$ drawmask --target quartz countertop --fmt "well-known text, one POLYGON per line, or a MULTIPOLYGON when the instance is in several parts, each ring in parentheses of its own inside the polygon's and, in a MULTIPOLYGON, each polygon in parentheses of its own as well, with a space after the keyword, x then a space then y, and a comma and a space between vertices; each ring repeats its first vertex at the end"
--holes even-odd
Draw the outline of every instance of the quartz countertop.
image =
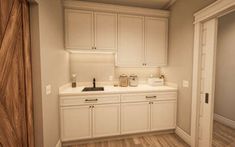
POLYGON ((142 92, 140 93, 149 92, 173 92, 177 91, 177 88, 169 86, 153 86, 147 85, 141 84, 143 85, 139 85, 136 87, 122 87, 106 86, 102 86, 104 87, 104 91, 96 91, 82 92, 82 91, 85 86, 81 86, 74 88, 73 88, 69 86, 65 87, 60 89, 59 94, 61 96, 72 96, 85 95, 89 95, 106 94, 118 94, 131 93, 135 93, 142 92))

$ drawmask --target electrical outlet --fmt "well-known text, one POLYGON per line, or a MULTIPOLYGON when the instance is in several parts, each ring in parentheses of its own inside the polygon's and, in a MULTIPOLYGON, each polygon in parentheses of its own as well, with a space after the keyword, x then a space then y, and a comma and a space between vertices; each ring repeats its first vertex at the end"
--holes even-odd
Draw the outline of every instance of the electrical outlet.
POLYGON ((189 86, 189 81, 183 80, 182 85, 183 87, 188 88, 189 86))
POLYGON ((50 95, 51 93, 51 85, 47 85, 46 88, 46 95, 50 95))

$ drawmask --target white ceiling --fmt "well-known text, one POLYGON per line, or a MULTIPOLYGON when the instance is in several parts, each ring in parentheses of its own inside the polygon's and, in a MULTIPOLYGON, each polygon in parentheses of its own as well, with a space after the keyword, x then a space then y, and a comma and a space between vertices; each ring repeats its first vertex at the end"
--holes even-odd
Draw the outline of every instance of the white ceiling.
POLYGON ((83 1, 94 2, 110 4, 115 4, 129 6, 134 6, 148 8, 160 9, 164 9, 168 7, 168 5, 169 5, 175 2, 175 0, 80 0, 83 1))

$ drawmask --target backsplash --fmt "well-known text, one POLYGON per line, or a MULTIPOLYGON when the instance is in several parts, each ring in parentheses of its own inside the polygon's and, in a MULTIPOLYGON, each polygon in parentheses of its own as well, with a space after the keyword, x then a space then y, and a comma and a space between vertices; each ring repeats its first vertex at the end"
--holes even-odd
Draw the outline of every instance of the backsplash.
POLYGON ((70 73, 73 74, 77 74, 77 78, 78 82, 91 82, 94 77, 96 78, 98 82, 110 82, 112 76, 114 81, 115 80, 119 80, 118 79, 121 74, 125 74, 129 76, 129 75, 134 74, 138 75, 140 81, 143 81, 147 79, 151 74, 154 76, 159 76, 160 72, 160 68, 125 68, 115 67, 115 58, 113 54, 91 54, 82 53, 78 54, 70 54, 70 73))

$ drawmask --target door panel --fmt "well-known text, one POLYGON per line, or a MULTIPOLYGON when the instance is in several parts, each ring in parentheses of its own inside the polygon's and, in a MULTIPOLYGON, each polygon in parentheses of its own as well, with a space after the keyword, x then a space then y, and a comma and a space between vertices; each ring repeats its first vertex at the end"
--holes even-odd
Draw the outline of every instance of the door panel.
POLYGON ((129 15, 119 15, 118 18, 118 47, 117 62, 118 66, 129 67, 141 67, 144 61, 144 47, 143 43, 144 35, 144 17, 135 16, 129 15))
POLYGON ((159 102, 154 102, 151 106, 151 131, 157 130, 174 129, 176 126, 176 101, 157 101, 159 102))
POLYGON ((117 14, 107 13, 95 12, 94 16, 95 20, 95 45, 96 49, 107 50, 116 50, 117 44, 117 14))
POLYGON ((92 49, 93 45, 94 47, 93 40, 93 12, 91 11, 72 10, 67 9, 65 11, 65 30, 66 44, 66 48, 69 49, 79 49, 83 50, 84 49, 92 49))
POLYGON ((124 134, 131 133, 144 132, 149 130, 150 118, 150 106, 149 102, 142 102, 140 103, 125 103, 121 104, 121 133, 124 134))
POLYGON ((62 128, 61 133, 63 142, 64 141, 73 140, 86 138, 90 138, 91 136, 91 108, 88 106, 79 106, 75 107, 67 107, 61 108, 61 124, 62 128))
POLYGON ((29 6, 27 0, 0 0, 0 67, 0 124, 0 145, 4 147, 34 147, 34 142, 32 108, 32 88, 31 65, 30 47, 29 28, 29 14, 28 10, 29 6))
POLYGON ((167 46, 168 42, 167 38, 168 32, 168 20, 166 19, 156 18, 150 17, 146 17, 145 20, 145 61, 147 65, 147 66, 154 67, 165 65, 166 65, 167 57, 167 46))
POLYGON ((93 109, 93 137, 98 137, 114 135, 119 135, 120 133, 120 104, 107 104, 105 105, 95 105, 93 109))
POLYGON ((201 59, 201 70, 200 99, 200 105, 199 126, 199 147, 207 147, 211 146, 212 140, 213 117, 214 107, 214 83, 213 83, 215 78, 214 74, 215 68, 215 59, 216 49, 217 27, 217 21, 218 20, 214 19, 204 23, 202 32, 203 34, 202 40, 201 59), (205 94, 208 93, 209 95, 209 99, 208 103, 206 103, 205 98, 205 94))

